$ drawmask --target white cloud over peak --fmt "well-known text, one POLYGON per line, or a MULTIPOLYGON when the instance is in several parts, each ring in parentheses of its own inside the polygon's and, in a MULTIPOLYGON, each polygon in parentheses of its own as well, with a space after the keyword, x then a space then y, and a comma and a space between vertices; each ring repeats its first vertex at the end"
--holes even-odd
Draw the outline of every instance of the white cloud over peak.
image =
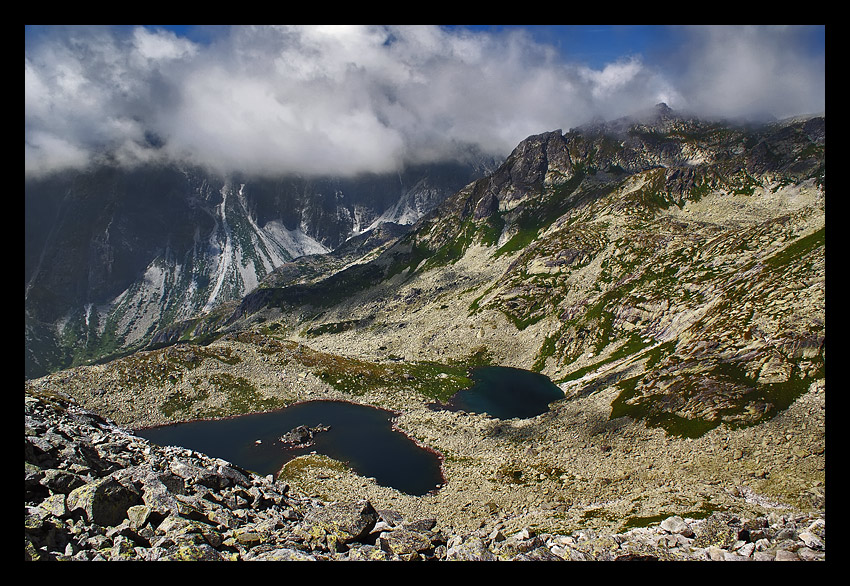
POLYGON ((564 60, 554 47, 539 44, 523 29, 483 32, 427 26, 236 26, 220 29, 209 43, 196 43, 168 31, 144 28, 58 27, 41 30, 27 40, 25 55, 25 170, 30 173, 82 166, 106 153, 125 164, 166 158, 204 165, 221 172, 328 174, 392 171, 406 161, 426 161, 456 155, 456 145, 474 143, 486 152, 504 155, 528 135, 582 124, 594 117, 614 118, 666 100, 671 106, 716 115, 733 115, 759 109, 786 116, 824 109, 824 62, 797 50, 801 37, 796 29, 703 27, 681 29, 682 49, 664 59, 649 62, 645 56, 627 55, 598 69, 564 60))

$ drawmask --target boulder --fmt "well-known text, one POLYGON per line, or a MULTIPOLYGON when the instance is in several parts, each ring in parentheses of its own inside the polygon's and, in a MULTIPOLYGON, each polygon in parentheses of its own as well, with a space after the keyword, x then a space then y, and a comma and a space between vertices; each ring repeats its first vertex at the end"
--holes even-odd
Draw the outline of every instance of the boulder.
POLYGON ((680 534, 686 537, 694 537, 694 532, 690 525, 683 520, 680 516, 671 516, 661 522, 661 528, 674 534, 680 534))
POLYGON ((248 561, 317 561, 316 557, 312 555, 295 549, 287 548, 280 548, 261 553, 255 556, 248 558, 248 561))
POLYGON ((132 490, 109 477, 105 477, 74 489, 67 497, 67 507, 70 512, 81 511, 88 522, 106 526, 118 525, 126 518, 128 509, 135 505, 142 504, 142 499, 138 492, 132 490))
POLYGON ((488 549, 486 543, 480 538, 475 536, 471 536, 465 539, 461 538, 453 539, 448 546, 446 556, 446 560, 461 561, 496 561, 497 557, 488 549))
POLYGON ((432 549, 433 545, 429 537, 419 532, 405 529, 397 529, 392 531, 386 531, 381 533, 380 538, 382 548, 397 555, 401 555, 422 552, 432 549))
POLYGON ((354 503, 332 503, 326 506, 310 509, 305 516, 304 524, 309 527, 310 533, 315 535, 323 533, 334 537, 338 543, 345 544, 362 540, 371 532, 378 520, 378 514, 369 501, 361 500, 354 503))

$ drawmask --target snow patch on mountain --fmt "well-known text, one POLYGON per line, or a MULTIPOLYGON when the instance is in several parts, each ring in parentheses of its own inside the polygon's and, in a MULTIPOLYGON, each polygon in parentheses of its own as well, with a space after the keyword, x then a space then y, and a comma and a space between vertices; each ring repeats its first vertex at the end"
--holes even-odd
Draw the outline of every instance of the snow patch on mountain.
POLYGON ((215 280, 215 284, 203 309, 204 313, 210 311, 214 306, 227 274, 232 259, 233 249, 230 227, 227 222, 226 212, 227 196, 230 190, 230 186, 226 184, 221 188, 222 201, 218 208, 220 221, 210 240, 211 248, 217 248, 221 250, 220 254, 211 256, 217 256, 219 260, 215 280), (220 244, 223 239, 223 246, 220 244), (221 226, 221 231, 217 228, 221 226))
POLYGON ((266 237, 288 252, 291 258, 287 259, 282 259, 277 266, 297 257, 314 254, 325 254, 331 250, 301 230, 303 229, 288 230, 280 221, 274 220, 264 225, 261 231, 266 237))

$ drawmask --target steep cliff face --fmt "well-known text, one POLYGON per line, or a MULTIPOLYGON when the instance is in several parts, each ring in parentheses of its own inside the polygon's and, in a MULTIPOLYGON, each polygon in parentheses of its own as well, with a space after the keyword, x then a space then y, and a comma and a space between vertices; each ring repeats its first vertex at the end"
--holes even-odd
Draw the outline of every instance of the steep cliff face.
POLYGON ((202 171, 153 166, 132 170, 104 167, 85 173, 69 174, 26 183, 25 295, 27 376, 42 374, 56 368, 93 359, 144 344, 154 330, 211 310, 221 303, 242 297, 276 268, 300 256, 325 253, 386 220, 409 224, 486 169, 478 163, 419 166, 388 176, 367 176, 350 179, 265 179, 215 176, 202 171))

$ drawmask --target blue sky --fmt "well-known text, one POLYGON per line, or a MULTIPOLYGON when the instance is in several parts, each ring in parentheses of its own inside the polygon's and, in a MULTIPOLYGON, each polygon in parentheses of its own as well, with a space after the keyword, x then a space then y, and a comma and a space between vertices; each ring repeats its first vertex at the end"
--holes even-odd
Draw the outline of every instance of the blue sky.
MULTIPOLYGON (((515 29, 525 29, 538 43, 551 45, 557 49, 565 60, 580 62, 597 69, 624 57, 639 55, 652 59, 654 55, 675 49, 679 34, 676 27, 661 25, 445 25, 449 28, 466 29, 479 32, 496 32, 515 29)), ((825 27, 816 25, 800 26, 799 34, 806 39, 802 46, 813 55, 825 53, 825 27)), ((212 34, 210 29, 193 25, 144 25, 153 28, 164 28, 197 42, 208 43, 212 34)))
POLYGON ((222 171, 319 173, 332 168, 340 174, 392 170, 403 164, 458 156, 458 145, 473 144, 486 151, 503 156, 528 135, 578 126, 594 118, 610 119, 647 109, 662 100, 675 109, 707 117, 795 116, 825 111, 825 26, 486 25, 396 26, 199 26, 195 25, 25 26, 25 157, 27 174, 85 165, 105 153, 127 164, 164 159, 200 164, 222 171))
MULTIPOLYGON (((634 55, 646 55, 667 42, 671 35, 671 30, 664 26, 643 25, 532 25, 524 27, 538 42, 551 45, 557 49, 565 60, 580 62, 594 68, 601 69, 607 64, 622 58, 634 55)), ((489 25, 479 25, 470 27, 474 30, 491 30, 489 25)), ((503 25, 497 28, 520 28, 515 25, 503 25)))

